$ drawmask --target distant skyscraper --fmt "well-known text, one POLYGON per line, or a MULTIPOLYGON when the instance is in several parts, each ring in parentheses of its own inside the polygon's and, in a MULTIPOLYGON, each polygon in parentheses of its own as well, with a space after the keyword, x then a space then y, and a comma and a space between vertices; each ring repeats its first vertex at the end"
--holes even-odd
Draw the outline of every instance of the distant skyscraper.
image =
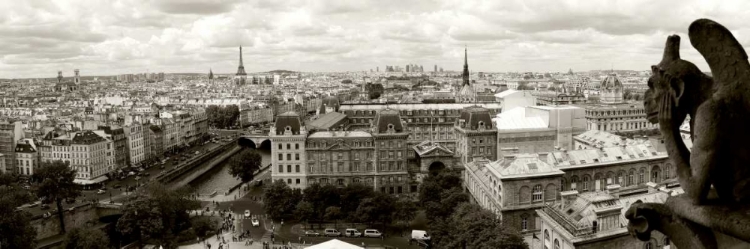
POLYGON ((379 67, 376 67, 376 72, 379 72, 379 67))
POLYGON ((410 72, 410 65, 407 64, 406 67, 406 72, 410 72))
POLYGON ((434 72, 438 72, 438 68, 437 65, 434 65, 434 72))

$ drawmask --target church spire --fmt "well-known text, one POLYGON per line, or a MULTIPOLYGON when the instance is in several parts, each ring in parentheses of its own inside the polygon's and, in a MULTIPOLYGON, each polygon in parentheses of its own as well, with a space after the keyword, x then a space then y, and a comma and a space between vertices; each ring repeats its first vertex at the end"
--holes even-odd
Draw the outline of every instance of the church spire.
POLYGON ((214 75, 211 68, 210 67, 209 76, 208 74, 208 79, 211 80, 214 78, 214 75))
POLYGON ((469 85, 470 83, 469 77, 468 62, 467 49, 465 46, 465 62, 463 68, 463 75, 462 73, 463 81, 463 85, 469 85))

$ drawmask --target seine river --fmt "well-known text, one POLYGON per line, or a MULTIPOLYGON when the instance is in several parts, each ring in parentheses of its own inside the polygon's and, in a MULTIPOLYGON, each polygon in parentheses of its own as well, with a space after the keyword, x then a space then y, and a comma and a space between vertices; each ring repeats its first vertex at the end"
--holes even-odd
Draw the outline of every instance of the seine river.
MULTIPOLYGON (((209 194, 216 190, 219 193, 223 193, 241 182, 238 179, 233 177, 228 173, 229 168, 228 163, 231 159, 231 158, 222 163, 222 164, 216 167, 191 183, 192 186, 196 187, 197 192, 201 194, 209 194)), ((262 155, 262 165, 267 165, 271 163, 270 150, 255 150, 262 155)), ((254 149, 244 148, 247 150, 252 150, 254 149)), ((235 156, 239 155, 238 152, 235 156)))

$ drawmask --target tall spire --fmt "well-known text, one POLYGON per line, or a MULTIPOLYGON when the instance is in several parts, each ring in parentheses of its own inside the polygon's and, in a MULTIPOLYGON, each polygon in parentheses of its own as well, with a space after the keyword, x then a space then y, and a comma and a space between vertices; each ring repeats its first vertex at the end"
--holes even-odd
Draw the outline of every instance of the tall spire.
POLYGON ((468 62, 467 49, 465 46, 465 63, 463 69, 463 75, 462 73, 463 79, 463 85, 469 85, 470 83, 469 77, 468 62))
POLYGON ((211 68, 210 67, 209 76, 208 74, 208 79, 210 80, 214 78, 214 75, 211 68))
POLYGON ((240 76, 244 76, 247 75, 244 68, 242 54, 242 48, 240 45, 239 50, 239 63, 238 70, 236 74, 236 75, 240 76))

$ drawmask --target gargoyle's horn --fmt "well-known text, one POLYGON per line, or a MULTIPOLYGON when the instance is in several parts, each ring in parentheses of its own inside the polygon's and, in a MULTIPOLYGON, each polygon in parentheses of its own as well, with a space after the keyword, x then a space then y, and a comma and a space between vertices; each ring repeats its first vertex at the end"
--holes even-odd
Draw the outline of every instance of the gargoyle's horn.
POLYGON ((720 24, 708 19, 700 19, 693 22, 689 28, 689 35, 690 41, 694 48, 700 52, 705 59, 710 68, 716 83, 724 84, 734 82, 745 77, 747 72, 750 71, 750 66, 747 61, 748 57, 743 47, 735 38, 730 31, 720 24))
POLYGON ((680 42, 681 38, 677 35, 672 35, 667 38, 667 39, 662 60, 660 64, 680 59, 679 48, 680 50, 680 42))

